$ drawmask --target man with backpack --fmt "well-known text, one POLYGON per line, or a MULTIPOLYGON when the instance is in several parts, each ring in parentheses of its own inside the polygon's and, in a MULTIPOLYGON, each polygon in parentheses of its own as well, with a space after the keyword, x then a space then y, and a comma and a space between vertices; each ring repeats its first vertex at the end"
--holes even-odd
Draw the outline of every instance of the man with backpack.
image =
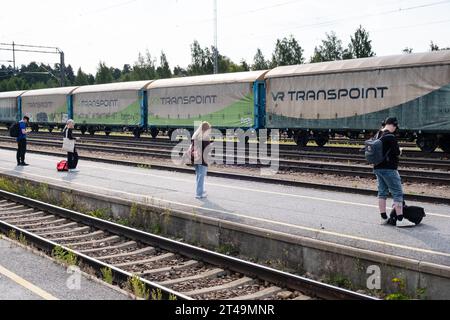
POLYGON ((403 217, 403 198, 404 198, 401 179, 398 170, 399 157, 401 153, 395 133, 398 129, 398 123, 397 119, 393 117, 389 117, 384 122, 382 128, 373 139, 366 142, 366 158, 370 163, 374 164, 374 172, 377 178, 378 188, 378 201, 381 218, 381 224, 392 224, 398 227, 408 227, 416 225, 403 217), (392 194, 394 202, 394 209, 389 219, 386 212, 386 203, 389 192, 392 194))
POLYGON ((17 166, 28 166, 28 165, 25 161, 26 147, 27 149, 26 131, 27 125, 29 121, 29 117, 28 116, 24 116, 22 120, 18 122, 18 133, 17 138, 18 148, 16 157, 17 159, 17 166))

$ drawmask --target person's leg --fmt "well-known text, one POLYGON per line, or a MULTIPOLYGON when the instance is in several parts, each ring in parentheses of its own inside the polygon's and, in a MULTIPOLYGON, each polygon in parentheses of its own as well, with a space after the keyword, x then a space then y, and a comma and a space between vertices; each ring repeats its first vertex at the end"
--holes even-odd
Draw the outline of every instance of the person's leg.
POLYGON ((17 143, 17 149, 16 156, 17 164, 20 165, 21 163, 21 143, 20 139, 17 143))
POLYGON ((202 195, 201 191, 200 182, 200 165, 194 165, 195 170, 196 174, 196 197, 200 197, 202 195))
POLYGON ((205 181, 207 174, 208 167, 203 165, 201 166, 202 172, 201 184, 202 186, 202 196, 204 197, 206 196, 205 187, 204 188, 205 181))
POLYGON ((70 169, 68 170, 73 169, 73 153, 69 152, 67 154, 68 169, 70 169))
POLYGON ((378 202, 379 212, 381 216, 381 221, 383 224, 388 222, 387 221, 388 217, 386 211, 386 204, 388 195, 388 187, 385 181, 384 175, 384 171, 380 170, 374 170, 375 174, 377 178, 378 198, 378 202))
POLYGON ((77 149, 74 149, 73 158, 73 168, 76 169, 77 167, 79 156, 78 158, 78 154, 76 150, 77 149))
POLYGON ((395 210, 393 215, 392 215, 391 219, 395 219, 396 223, 396 226, 401 227, 407 227, 416 225, 403 217, 403 202, 404 198, 402 186, 401 178, 397 170, 391 170, 388 175, 388 179, 387 180, 389 189, 393 197, 394 202, 393 206, 395 210))
POLYGON ((25 139, 23 139, 23 144, 22 159, 22 163, 25 163, 25 156, 27 149, 27 140, 25 139))

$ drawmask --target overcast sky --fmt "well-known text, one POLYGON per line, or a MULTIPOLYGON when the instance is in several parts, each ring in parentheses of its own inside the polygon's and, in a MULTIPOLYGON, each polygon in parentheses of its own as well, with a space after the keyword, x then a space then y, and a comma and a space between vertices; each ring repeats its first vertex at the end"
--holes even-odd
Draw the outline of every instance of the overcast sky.
MULTIPOLYGON (((53 46, 59 47, 65 52, 67 64, 71 64, 75 70, 80 66, 86 71, 94 74, 99 61, 104 61, 107 65, 121 68, 126 63, 133 64, 137 59, 138 53, 148 50, 155 56, 159 56, 162 49, 166 53, 171 67, 178 65, 185 67, 190 63, 190 45, 195 38, 204 47, 213 45, 213 0, 87 0, 69 1, 45 0, 35 1, 16 0, 0 2, 0 42, 53 46)), ((298 1, 278 0, 218 0, 218 50, 236 62, 244 59, 251 64, 257 48, 261 48, 267 59, 271 56, 276 39, 292 34, 298 39, 308 60, 326 32, 335 31, 346 47, 351 35, 360 24, 369 31, 377 55, 399 54, 406 47, 411 47, 416 52, 428 51, 431 39, 441 47, 450 47, 450 1, 428 0, 339 0, 302 0, 298 1)), ((17 53, 16 59, 18 64, 27 64, 31 61, 50 63, 58 62, 58 56, 17 53)), ((11 60, 11 52, 0 51, 0 64, 5 64, 4 60, 11 60)))

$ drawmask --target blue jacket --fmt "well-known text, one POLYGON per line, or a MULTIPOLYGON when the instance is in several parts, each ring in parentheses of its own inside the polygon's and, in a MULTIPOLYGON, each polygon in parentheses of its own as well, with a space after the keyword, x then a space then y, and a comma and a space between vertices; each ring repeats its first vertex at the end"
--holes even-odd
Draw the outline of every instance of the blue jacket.
POLYGON ((27 125, 22 119, 19 123, 19 136, 17 137, 17 141, 20 141, 26 139, 26 134, 23 134, 22 131, 24 129, 26 129, 27 125))

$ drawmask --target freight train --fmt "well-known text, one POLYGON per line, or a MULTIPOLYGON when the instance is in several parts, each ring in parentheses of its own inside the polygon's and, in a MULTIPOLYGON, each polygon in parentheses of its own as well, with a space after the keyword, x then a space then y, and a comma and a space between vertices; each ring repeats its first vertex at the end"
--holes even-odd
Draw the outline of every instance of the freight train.
POLYGON ((68 118, 74 119, 79 130, 93 134, 97 131, 132 131, 137 138, 143 132, 149 132, 155 138, 160 131, 172 131, 178 129, 192 130, 196 121, 209 121, 216 129, 279 129, 293 137, 299 146, 305 146, 311 138, 321 147, 337 134, 350 137, 369 136, 379 129, 383 119, 389 116, 397 117, 400 124, 400 136, 415 142, 423 152, 432 152, 438 147, 450 153, 450 50, 433 52, 368 58, 278 67, 267 70, 142 81, 0 93, 0 122, 8 126, 23 115, 30 116, 32 130, 37 131, 41 127, 50 129, 62 128, 68 118))

